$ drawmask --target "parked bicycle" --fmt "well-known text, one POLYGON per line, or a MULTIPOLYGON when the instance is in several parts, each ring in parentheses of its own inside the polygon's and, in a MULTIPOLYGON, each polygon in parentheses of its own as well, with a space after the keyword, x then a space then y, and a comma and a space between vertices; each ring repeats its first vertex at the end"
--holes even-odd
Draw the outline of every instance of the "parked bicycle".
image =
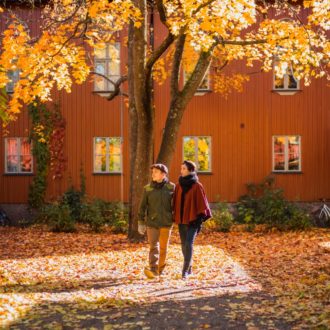
POLYGON ((330 207, 326 204, 326 200, 324 199, 322 199, 322 205, 318 206, 318 207, 313 209, 312 212, 314 216, 314 220, 316 225, 322 227, 329 227, 330 225, 330 207))

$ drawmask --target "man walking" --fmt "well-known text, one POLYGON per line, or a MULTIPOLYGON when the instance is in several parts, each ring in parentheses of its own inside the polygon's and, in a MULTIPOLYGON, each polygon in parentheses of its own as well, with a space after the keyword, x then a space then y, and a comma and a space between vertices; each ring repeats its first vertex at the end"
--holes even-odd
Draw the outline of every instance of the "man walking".
POLYGON ((166 255, 173 222, 172 217, 172 197, 175 189, 175 185, 167 179, 168 171, 166 166, 162 164, 154 164, 151 166, 152 174, 152 179, 151 183, 145 186, 143 196, 140 205, 138 217, 138 230, 140 234, 144 234, 146 229, 149 246, 149 266, 144 268, 144 272, 147 277, 151 279, 162 274, 166 264, 166 255))

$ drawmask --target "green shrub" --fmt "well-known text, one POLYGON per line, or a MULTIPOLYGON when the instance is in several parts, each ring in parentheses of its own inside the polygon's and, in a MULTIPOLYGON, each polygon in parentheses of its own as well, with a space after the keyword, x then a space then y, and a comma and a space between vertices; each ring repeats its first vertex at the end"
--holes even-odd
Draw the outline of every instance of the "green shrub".
POLYGON ((106 202, 104 206, 103 213, 105 218, 106 224, 110 226, 115 233, 126 233, 128 229, 128 208, 121 202, 106 202))
POLYGON ((90 226, 92 230, 96 232, 100 232, 103 225, 104 225, 105 221, 105 220, 102 214, 102 208, 100 204, 99 200, 94 200, 90 203, 87 203, 82 206, 80 219, 85 223, 86 223, 90 226))
POLYGON ((71 216, 74 220, 79 221, 81 217, 81 213, 83 205, 83 196, 81 192, 81 191, 75 189, 73 185, 72 184, 64 194, 63 194, 61 203, 69 206, 71 216))
POLYGON ((75 232, 75 222, 71 215, 70 207, 67 204, 55 202, 55 203, 47 205, 43 208, 39 220, 44 223, 45 223, 50 227, 52 231, 57 232, 75 232))
POLYGON ((265 224, 269 227, 275 227, 281 230, 305 229, 312 225, 308 215, 296 205, 285 200, 282 189, 276 189, 274 186, 274 177, 270 176, 264 179, 260 184, 247 184, 247 194, 240 197, 237 207, 238 214, 237 221, 248 225, 252 228, 257 224, 265 224))
POLYGON ((126 233, 128 228, 128 211, 124 204, 120 202, 108 202, 101 199, 94 199, 84 205, 82 211, 81 221, 87 224, 95 231, 100 231, 103 225, 110 227, 113 232, 118 233, 126 233))
POLYGON ((233 216, 230 212, 226 203, 217 202, 215 205, 212 209, 212 218, 206 221, 202 226, 206 229, 224 232, 228 232, 233 224, 233 216))

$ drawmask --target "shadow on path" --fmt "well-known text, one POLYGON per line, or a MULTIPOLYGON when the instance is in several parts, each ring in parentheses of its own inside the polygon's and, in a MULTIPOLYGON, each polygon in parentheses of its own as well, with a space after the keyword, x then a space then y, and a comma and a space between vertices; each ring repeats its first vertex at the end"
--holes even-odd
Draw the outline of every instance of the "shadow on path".
POLYGON ((83 307, 73 304, 54 303, 36 306, 23 318, 11 325, 9 329, 129 329, 203 329, 207 328, 220 329, 292 329, 293 324, 282 318, 265 311, 264 306, 270 307, 275 303, 274 299, 262 292, 248 294, 215 296, 204 298, 195 298, 187 300, 171 300, 138 305, 123 301, 112 301, 102 306, 89 306, 83 307))

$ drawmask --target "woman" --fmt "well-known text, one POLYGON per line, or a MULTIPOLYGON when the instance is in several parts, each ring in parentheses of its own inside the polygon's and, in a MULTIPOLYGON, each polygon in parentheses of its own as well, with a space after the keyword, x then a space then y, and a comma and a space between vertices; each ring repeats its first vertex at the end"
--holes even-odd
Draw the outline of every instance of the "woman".
POLYGON ((181 175, 179 178, 179 182, 176 184, 173 201, 174 215, 174 220, 176 224, 178 224, 181 242, 182 251, 184 259, 182 274, 182 278, 185 279, 191 272, 193 249, 193 244, 195 239, 201 228, 202 222, 205 221, 211 217, 211 213, 204 189, 202 185, 198 180, 196 173, 196 166, 194 162, 185 160, 181 166, 181 175))

